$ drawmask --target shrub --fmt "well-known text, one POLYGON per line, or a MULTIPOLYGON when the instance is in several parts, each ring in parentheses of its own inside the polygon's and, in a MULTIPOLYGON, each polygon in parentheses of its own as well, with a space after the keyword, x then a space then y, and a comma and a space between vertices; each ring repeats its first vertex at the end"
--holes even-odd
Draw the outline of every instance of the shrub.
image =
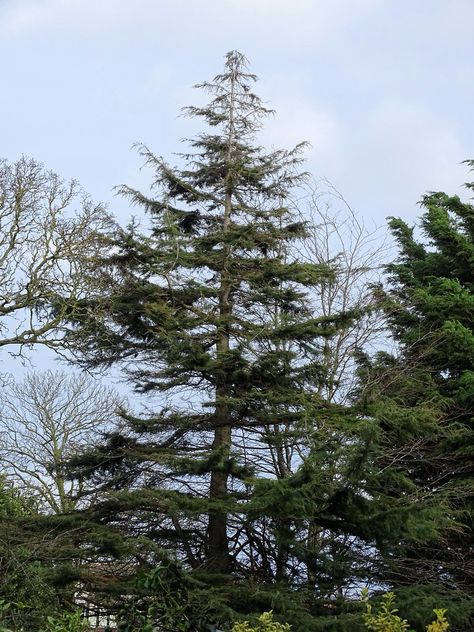
POLYGON ((80 611, 76 611, 74 612, 64 612, 63 614, 56 616, 51 616, 47 617, 47 625, 41 629, 40 632, 84 632, 89 629, 87 621, 82 616, 80 611))
POLYGON ((11 632, 10 630, 3 625, 2 621, 5 615, 5 614, 9 609, 11 605, 11 604, 7 602, 3 599, 0 599, 0 632, 11 632))
POLYGON ((404 632, 409 630, 409 626, 408 622, 397 615, 398 609, 394 607, 395 597, 394 593, 388 592, 383 596, 380 608, 378 612, 374 613, 368 598, 368 590, 365 589, 362 594, 362 601, 364 602, 366 610, 363 616, 364 621, 367 629, 376 632, 404 632))
MULTIPOLYGON (((362 592, 361 599, 365 606, 365 612, 363 615, 364 622, 367 629, 373 632, 411 632, 408 621, 397 615, 398 609, 394 607, 395 601, 395 595, 391 592, 384 594, 378 612, 374 613, 373 608, 369 601, 368 590, 365 588, 362 592)), ((449 628, 449 623, 445 617, 446 609, 434 609, 436 619, 426 627, 426 632, 446 632, 449 628)))
POLYGON ((259 617, 255 626, 251 626, 248 621, 239 622, 235 623, 232 628, 232 632, 291 632, 291 626, 287 623, 284 624, 273 621, 273 616, 272 612, 265 612, 259 617))
POLYGON ((436 620, 427 626, 426 632, 446 632, 449 628, 449 624, 445 617, 446 609, 435 609, 434 612, 436 616, 436 620))

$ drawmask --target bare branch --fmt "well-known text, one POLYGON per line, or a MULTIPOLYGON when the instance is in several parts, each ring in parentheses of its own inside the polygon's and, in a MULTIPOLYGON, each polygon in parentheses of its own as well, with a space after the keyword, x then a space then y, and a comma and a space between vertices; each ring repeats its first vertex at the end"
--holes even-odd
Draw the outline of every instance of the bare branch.
POLYGON ((103 206, 93 204, 75 181, 66 182, 34 160, 23 158, 12 164, 0 160, 0 347, 42 345, 61 348, 65 315, 61 309, 54 309, 58 298, 67 299, 69 312, 76 302, 91 292, 95 282, 93 271, 94 264, 104 245, 104 234, 113 224, 103 206))
POLYGON ((61 513, 72 509, 77 505, 81 482, 66 480, 65 461, 76 452, 97 442, 105 431, 117 426, 119 408, 125 404, 113 390, 100 384, 84 373, 68 373, 48 371, 44 373, 29 373, 22 382, 12 384, 3 391, 0 413, 0 455, 7 477, 28 495, 34 497, 45 512, 61 513))

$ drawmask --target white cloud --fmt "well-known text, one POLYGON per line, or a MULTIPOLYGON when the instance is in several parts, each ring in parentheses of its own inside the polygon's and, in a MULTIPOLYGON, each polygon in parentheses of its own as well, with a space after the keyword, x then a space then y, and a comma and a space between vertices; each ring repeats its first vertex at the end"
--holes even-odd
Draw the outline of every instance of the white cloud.
POLYGON ((267 121, 263 142, 287 149, 302 140, 310 140, 309 167, 318 175, 327 175, 359 210, 383 217, 391 213, 403 213, 409 203, 413 207, 425 189, 435 188, 454 190, 467 176, 459 161, 474 154, 471 106, 474 95, 470 62, 473 52, 474 0, 432 0, 428 2, 373 0, 191 0, 0 0, 0 52, 10 60, 3 77, 9 92, 0 105, 0 120, 4 121, 3 152, 29 152, 66 167, 67 171, 102 187, 104 165, 110 161, 110 182, 115 185, 122 161, 132 162, 126 151, 134 139, 145 140, 158 152, 167 155, 179 148, 178 138, 189 135, 190 122, 176 119, 180 107, 200 98, 189 89, 192 84, 219 72, 224 52, 235 47, 247 54, 261 80, 256 91, 277 110, 275 119, 267 121))
POLYGON ((204 47, 208 46, 210 37, 218 41, 226 38, 229 49, 247 39, 258 37, 260 45, 282 50, 291 45, 312 45, 331 37, 331 33, 350 20, 351 16, 376 5, 379 0, 340 0, 336 3, 320 0, 224 0, 218 2, 212 0, 81 0, 6 0, 0 10, 0 32, 13 36, 42 32, 62 34, 81 34, 137 31, 145 35, 153 34, 158 38, 191 38, 204 47))
POLYGON ((267 120, 262 137, 265 144, 271 144, 278 148, 291 148, 303 141, 308 142, 310 146, 306 153, 309 160, 317 160, 330 155, 336 155, 340 150, 340 139, 339 128, 337 120, 311 102, 300 98, 288 99, 282 98, 275 99, 271 105, 276 108, 276 116, 267 120))
POLYGON ((335 161, 329 162, 338 183, 344 183, 344 193, 360 212, 382 219, 390 215, 401 216, 414 219, 421 213, 417 204, 423 194, 430 190, 442 190, 463 195, 461 185, 466 179, 466 168, 459 163, 467 157, 467 150, 453 121, 443 117, 428 108, 406 102, 384 102, 378 108, 361 118, 357 126, 346 127, 341 133, 340 146, 344 148, 335 161))
MULTIPOLYGON (((120 23, 125 24, 128 19, 132 17, 132 5, 124 2, 113 2, 109 0, 48 0, 11 0, 5 3, 1 15, 1 24, 3 31, 16 36, 38 31, 40 29, 51 31, 58 29, 70 31, 80 31, 85 29, 100 29, 113 27, 120 23)), ((138 1, 143 4, 143 0, 138 1)))
POLYGON ((403 180, 400 184, 409 185, 423 181, 427 189, 434 188, 445 188, 460 185, 456 180, 459 176, 459 163, 466 157, 463 153, 467 150, 462 145, 458 131, 451 120, 444 118, 427 108, 403 103, 387 103, 378 110, 371 119, 367 143, 368 149, 378 153, 378 163, 386 166, 387 175, 394 172, 394 166, 398 178, 403 180))

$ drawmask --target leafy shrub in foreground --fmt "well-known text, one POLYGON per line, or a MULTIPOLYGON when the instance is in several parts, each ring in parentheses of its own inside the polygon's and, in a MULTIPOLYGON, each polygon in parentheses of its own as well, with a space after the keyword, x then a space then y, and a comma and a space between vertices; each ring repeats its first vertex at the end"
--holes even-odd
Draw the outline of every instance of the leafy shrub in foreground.
POLYGON ((47 617, 47 623, 39 632, 85 632, 89 629, 87 621, 82 616, 80 611, 76 611, 74 612, 64 612, 63 614, 56 616, 51 616, 47 617))
POLYGON ((247 621, 239 622, 235 623, 232 628, 232 632, 291 632, 291 626, 287 623, 282 624, 274 621, 272 612, 265 612, 259 617, 255 626, 251 626, 247 621))
MULTIPOLYGON (((389 592, 383 595, 380 607, 378 611, 374 613, 372 605, 369 603, 368 590, 364 588, 361 597, 366 609, 363 615, 364 622, 367 629, 373 632, 412 632, 406 619, 402 619, 397 613, 398 609, 394 607, 395 603, 395 593, 389 592)), ((446 609, 434 609, 436 619, 426 627, 426 632, 446 632, 449 628, 449 623, 445 617, 446 609)))

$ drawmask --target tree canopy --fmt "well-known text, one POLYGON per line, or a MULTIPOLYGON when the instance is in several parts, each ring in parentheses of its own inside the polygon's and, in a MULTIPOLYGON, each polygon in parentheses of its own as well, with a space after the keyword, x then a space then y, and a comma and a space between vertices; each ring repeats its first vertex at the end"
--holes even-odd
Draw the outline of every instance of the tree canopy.
POLYGON ((94 292, 95 281, 92 272, 95 259, 102 250, 104 233, 111 228, 112 220, 102 205, 94 203, 81 189, 76 181, 65 181, 37 161, 23 157, 12 164, 0 159, 0 347, 6 347, 19 354, 24 347, 43 345, 64 350, 65 311, 51 308, 67 300, 69 313, 78 300, 94 292))
MULTIPOLYGON (((255 80, 242 53, 230 51, 221 74, 197 86, 210 97, 207 105, 185 108, 185 114, 203 122, 203 131, 187 142, 174 167, 143 144, 137 148, 152 176, 148 193, 123 184, 118 190, 144 217, 121 229, 104 211, 31 160, 4 167, 0 219, 5 222, 3 296, 4 318, 15 316, 17 325, 0 325, 4 345, 45 344, 68 352, 68 358, 87 371, 120 372, 133 395, 117 416, 117 398, 84 377, 71 382, 59 374, 31 377, 2 398, 4 472, 22 488, 20 493, 0 486, 0 532, 8 564, 6 586, 16 585, 18 568, 35 570, 47 589, 51 611, 73 610, 79 599, 116 615, 124 632, 150 629, 204 631, 263 623, 298 630, 364 630, 359 593, 365 585, 375 592, 395 588, 402 616, 424 631, 434 607, 448 608, 454 627, 463 630, 472 615, 472 425, 473 349, 472 319, 473 205, 441 192, 424 196, 421 229, 412 229, 400 219, 389 221, 400 253, 381 278, 379 253, 365 248, 371 239, 353 212, 345 222, 312 207, 318 219, 302 215, 300 190, 308 178, 303 169, 304 142, 291 150, 265 149, 257 140, 265 118, 273 113, 254 91, 255 80), (395 345, 391 354, 380 332, 383 326, 395 345), (81 211, 70 218, 67 210, 75 200, 81 211)), ((46 614, 36 612, 24 618, 35 631, 46 614)))
POLYGON ((472 561, 473 453, 474 336, 472 318, 474 299, 473 255, 474 251, 474 208, 472 204, 442 192, 432 192, 422 198, 423 213, 419 229, 420 236, 401 219, 391 219, 390 227, 399 245, 399 259, 388 267, 390 282, 386 294, 386 312, 391 332, 399 345, 400 352, 396 359, 380 356, 379 375, 385 398, 389 398, 409 424, 425 424, 425 439, 409 454, 405 454, 401 463, 413 481, 420 481, 428 490, 449 503, 451 516, 456 518, 457 527, 444 533, 444 547, 427 545, 422 551, 418 548, 406 557, 406 563, 398 562, 398 582, 413 581, 412 573, 419 580, 439 579, 471 592, 474 584, 474 566, 472 561))

